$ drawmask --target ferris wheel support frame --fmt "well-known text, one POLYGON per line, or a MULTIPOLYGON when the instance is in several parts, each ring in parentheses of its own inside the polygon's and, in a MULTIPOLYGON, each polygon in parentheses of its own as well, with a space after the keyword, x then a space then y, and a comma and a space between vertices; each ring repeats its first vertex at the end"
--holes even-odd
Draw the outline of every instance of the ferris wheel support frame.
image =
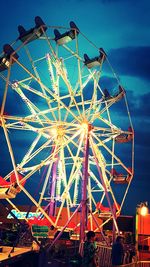
POLYGON ((53 164, 52 171, 52 178, 51 182, 50 195, 51 199, 50 199, 49 214, 49 215, 54 216, 56 207, 56 200, 54 199, 55 197, 56 184, 57 174, 57 166, 58 162, 54 162, 53 164))
POLYGON ((82 183, 81 187, 82 193, 81 206, 80 223, 80 244, 79 251, 81 255, 82 257, 83 255, 83 247, 85 239, 85 231, 87 227, 87 217, 88 209, 87 204, 88 206, 87 199, 87 195, 88 177, 88 169, 89 151, 89 125, 85 137, 84 155, 83 173, 82 178, 82 183))

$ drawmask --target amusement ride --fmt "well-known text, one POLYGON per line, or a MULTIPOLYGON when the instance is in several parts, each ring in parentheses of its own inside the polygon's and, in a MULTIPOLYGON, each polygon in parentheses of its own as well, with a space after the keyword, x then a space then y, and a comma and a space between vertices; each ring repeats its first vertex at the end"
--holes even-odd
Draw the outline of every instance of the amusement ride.
POLYGON ((0 199, 8 202, 16 212, 21 212, 17 204, 28 205, 30 211, 32 206, 36 207, 34 217, 29 216, 29 211, 24 215, 24 219, 29 225, 34 236, 47 237, 51 235, 54 244, 64 231, 69 231, 71 236, 76 235, 83 245, 86 231, 91 230, 102 232, 103 225, 112 219, 115 231, 119 231, 116 220, 121 211, 133 177, 134 169, 134 133, 126 96, 126 92, 110 63, 107 54, 103 48, 99 48, 86 37, 72 21, 68 28, 63 27, 49 26, 44 23, 40 17, 35 17, 35 25, 27 31, 23 26, 18 26, 18 38, 11 44, 4 44, 0 59, 1 99, 0 124, 1 147, 3 158, 7 164, 0 175, 0 199), (44 229, 41 236, 40 229, 44 229), (55 235, 58 230, 59 234, 55 235))

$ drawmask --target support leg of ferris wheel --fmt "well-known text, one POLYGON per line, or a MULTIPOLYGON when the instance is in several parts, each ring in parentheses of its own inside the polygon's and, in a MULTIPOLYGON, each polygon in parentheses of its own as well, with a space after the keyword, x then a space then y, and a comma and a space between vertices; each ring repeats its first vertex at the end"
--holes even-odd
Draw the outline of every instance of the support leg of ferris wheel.
POLYGON ((103 178, 103 174, 105 173, 105 168, 102 162, 101 161, 101 166, 100 168, 99 164, 94 148, 94 146, 92 146, 92 149, 95 160, 97 167, 97 171, 98 169, 99 176, 101 180, 102 186, 103 186, 106 198, 111 212, 114 226, 114 228, 118 234, 119 233, 118 224, 117 226, 116 217, 116 211, 115 213, 112 207, 108 192, 105 182, 103 178))
MULTIPOLYGON (((88 131, 85 137, 84 155, 83 173, 82 182, 82 192, 81 207, 80 224, 80 243, 79 252, 82 257, 83 255, 83 249, 85 238, 85 231, 87 228, 87 215, 88 209, 87 204, 87 194, 88 176, 88 171, 89 147, 89 133, 88 131)), ((87 127, 89 128, 89 126, 87 127)), ((87 130, 89 131, 89 129, 87 130)))
POLYGON ((54 162, 52 168, 52 177, 51 181, 50 194, 51 197, 49 209, 49 214, 50 216, 54 216, 55 214, 56 205, 55 194, 56 187, 57 173, 58 160, 54 162))
POLYGON ((73 218, 80 208, 81 206, 81 202, 79 205, 73 213, 69 219, 60 232, 57 236, 53 241, 47 251, 48 253, 49 251, 53 246, 56 242, 61 236, 68 225, 73 218))
POLYGON ((102 236, 106 243, 106 245, 110 246, 109 245, 109 244, 106 237, 105 236, 103 232, 101 227, 99 225, 97 221, 94 216, 94 215, 90 209, 89 210, 89 206, 88 209, 92 217, 94 222, 96 223, 94 224, 98 226, 97 227, 99 230, 102 236))
MULTIPOLYGON (((114 220, 113 222, 113 244, 115 242, 116 236, 116 230, 114 220)), ((113 211, 115 219, 116 219, 116 208, 114 204, 113 209, 113 211)))

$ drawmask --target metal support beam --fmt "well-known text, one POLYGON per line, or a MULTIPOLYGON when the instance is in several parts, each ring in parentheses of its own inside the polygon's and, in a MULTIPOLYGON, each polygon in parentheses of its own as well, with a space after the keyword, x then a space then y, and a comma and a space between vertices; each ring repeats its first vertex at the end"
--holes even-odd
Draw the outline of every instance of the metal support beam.
POLYGON ((80 225, 80 245, 79 252, 81 255, 82 257, 83 253, 83 247, 85 239, 85 232, 87 228, 87 215, 88 211, 87 204, 87 194, 88 176, 88 168, 89 150, 89 132, 87 132, 87 134, 85 136, 84 156, 83 172, 82 181, 82 193, 81 208, 80 225))

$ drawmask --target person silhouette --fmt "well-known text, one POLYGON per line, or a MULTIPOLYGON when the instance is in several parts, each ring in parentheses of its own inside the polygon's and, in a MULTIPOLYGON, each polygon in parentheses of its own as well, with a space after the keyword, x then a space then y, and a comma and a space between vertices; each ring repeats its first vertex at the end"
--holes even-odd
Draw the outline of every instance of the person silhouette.
POLYGON ((112 265, 115 266, 122 265, 123 263, 124 257, 124 253, 123 240, 124 240, 122 236, 117 236, 116 241, 113 243, 112 248, 111 258, 112 260, 112 265))
POLYGON ((95 258, 96 247, 95 240, 95 232, 93 231, 89 231, 88 233, 87 231, 86 237, 87 239, 84 244, 83 253, 82 266, 85 267, 96 267, 95 258))

